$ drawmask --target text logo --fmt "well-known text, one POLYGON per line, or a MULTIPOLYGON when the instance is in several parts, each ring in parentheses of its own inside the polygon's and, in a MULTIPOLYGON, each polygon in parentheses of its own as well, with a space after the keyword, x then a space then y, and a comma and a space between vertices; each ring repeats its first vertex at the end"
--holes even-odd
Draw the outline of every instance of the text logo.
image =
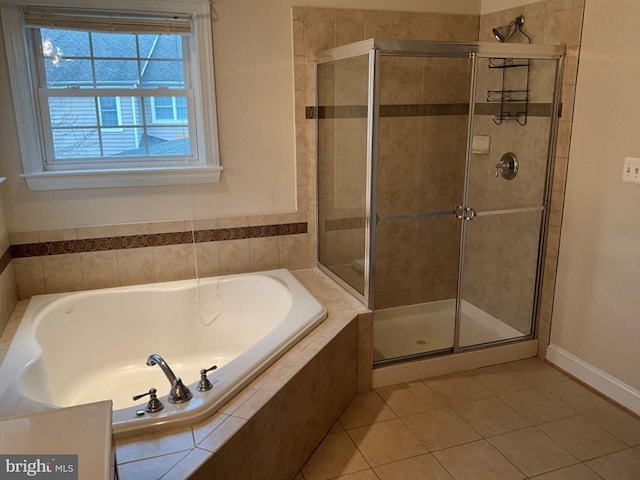
POLYGON ((0 480, 19 480, 23 479, 60 480, 78 480, 78 455, 0 455, 0 480))

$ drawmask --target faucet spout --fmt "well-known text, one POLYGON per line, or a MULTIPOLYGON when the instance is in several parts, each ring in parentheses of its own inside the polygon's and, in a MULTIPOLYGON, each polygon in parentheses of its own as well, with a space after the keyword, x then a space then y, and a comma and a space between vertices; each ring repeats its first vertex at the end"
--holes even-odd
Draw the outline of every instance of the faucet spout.
POLYGON ((166 376, 172 386, 175 381, 176 381, 176 377, 173 371, 162 357, 158 354, 153 354, 149 355, 147 359, 146 364, 149 366, 153 366, 158 365, 166 376))
POLYGON ((147 359, 146 364, 149 366, 153 366, 157 365, 161 368, 171 385, 171 389, 168 398, 168 402, 176 404, 183 403, 188 401, 192 398, 192 394, 186 385, 185 386, 180 377, 176 377, 173 371, 162 357, 158 354, 153 353, 147 359))

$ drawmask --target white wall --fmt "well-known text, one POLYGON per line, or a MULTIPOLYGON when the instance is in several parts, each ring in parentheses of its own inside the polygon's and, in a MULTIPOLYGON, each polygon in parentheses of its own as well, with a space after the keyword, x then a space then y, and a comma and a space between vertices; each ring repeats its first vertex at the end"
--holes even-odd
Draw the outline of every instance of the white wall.
POLYGON ((551 342, 586 362, 640 391, 640 201, 640 185, 621 183, 624 156, 640 156, 640 90, 637 85, 640 74, 640 31, 637 27, 640 5, 637 0, 619 0, 614 8, 604 0, 587 0, 577 87, 575 110, 552 328, 551 342))
POLYGON ((458 14, 479 14, 481 0, 405 0, 401 2, 392 0, 217 0, 215 6, 219 18, 214 27, 214 44, 222 164, 224 168, 222 181, 219 185, 193 186, 159 187, 102 189, 49 192, 30 192, 19 175, 21 170, 4 50, 4 41, 0 39, 0 125, 0 174, 10 178, 2 189, 9 231, 20 231, 79 226, 178 219, 191 217, 232 216, 295 211, 295 180, 293 80, 291 29, 291 6, 306 6, 415 11, 433 11, 458 14))

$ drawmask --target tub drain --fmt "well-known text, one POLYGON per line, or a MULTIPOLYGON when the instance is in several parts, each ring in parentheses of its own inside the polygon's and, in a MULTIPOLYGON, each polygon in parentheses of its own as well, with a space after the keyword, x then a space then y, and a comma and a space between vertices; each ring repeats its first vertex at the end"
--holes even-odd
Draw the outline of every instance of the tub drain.
POLYGON ((427 345, 428 343, 427 341, 423 340, 419 339, 421 340, 417 340, 416 343, 419 345, 427 345))

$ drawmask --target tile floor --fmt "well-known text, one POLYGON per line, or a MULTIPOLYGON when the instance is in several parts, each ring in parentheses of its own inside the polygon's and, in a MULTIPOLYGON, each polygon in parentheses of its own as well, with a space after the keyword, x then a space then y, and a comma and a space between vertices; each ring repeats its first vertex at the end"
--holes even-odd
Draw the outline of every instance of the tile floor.
POLYGON ((529 478, 541 480, 640 480, 640 420, 626 413, 540 360, 533 358, 520 361, 382 388, 356 397, 305 465, 295 480, 319 480, 332 479, 355 480, 514 480, 529 478))

